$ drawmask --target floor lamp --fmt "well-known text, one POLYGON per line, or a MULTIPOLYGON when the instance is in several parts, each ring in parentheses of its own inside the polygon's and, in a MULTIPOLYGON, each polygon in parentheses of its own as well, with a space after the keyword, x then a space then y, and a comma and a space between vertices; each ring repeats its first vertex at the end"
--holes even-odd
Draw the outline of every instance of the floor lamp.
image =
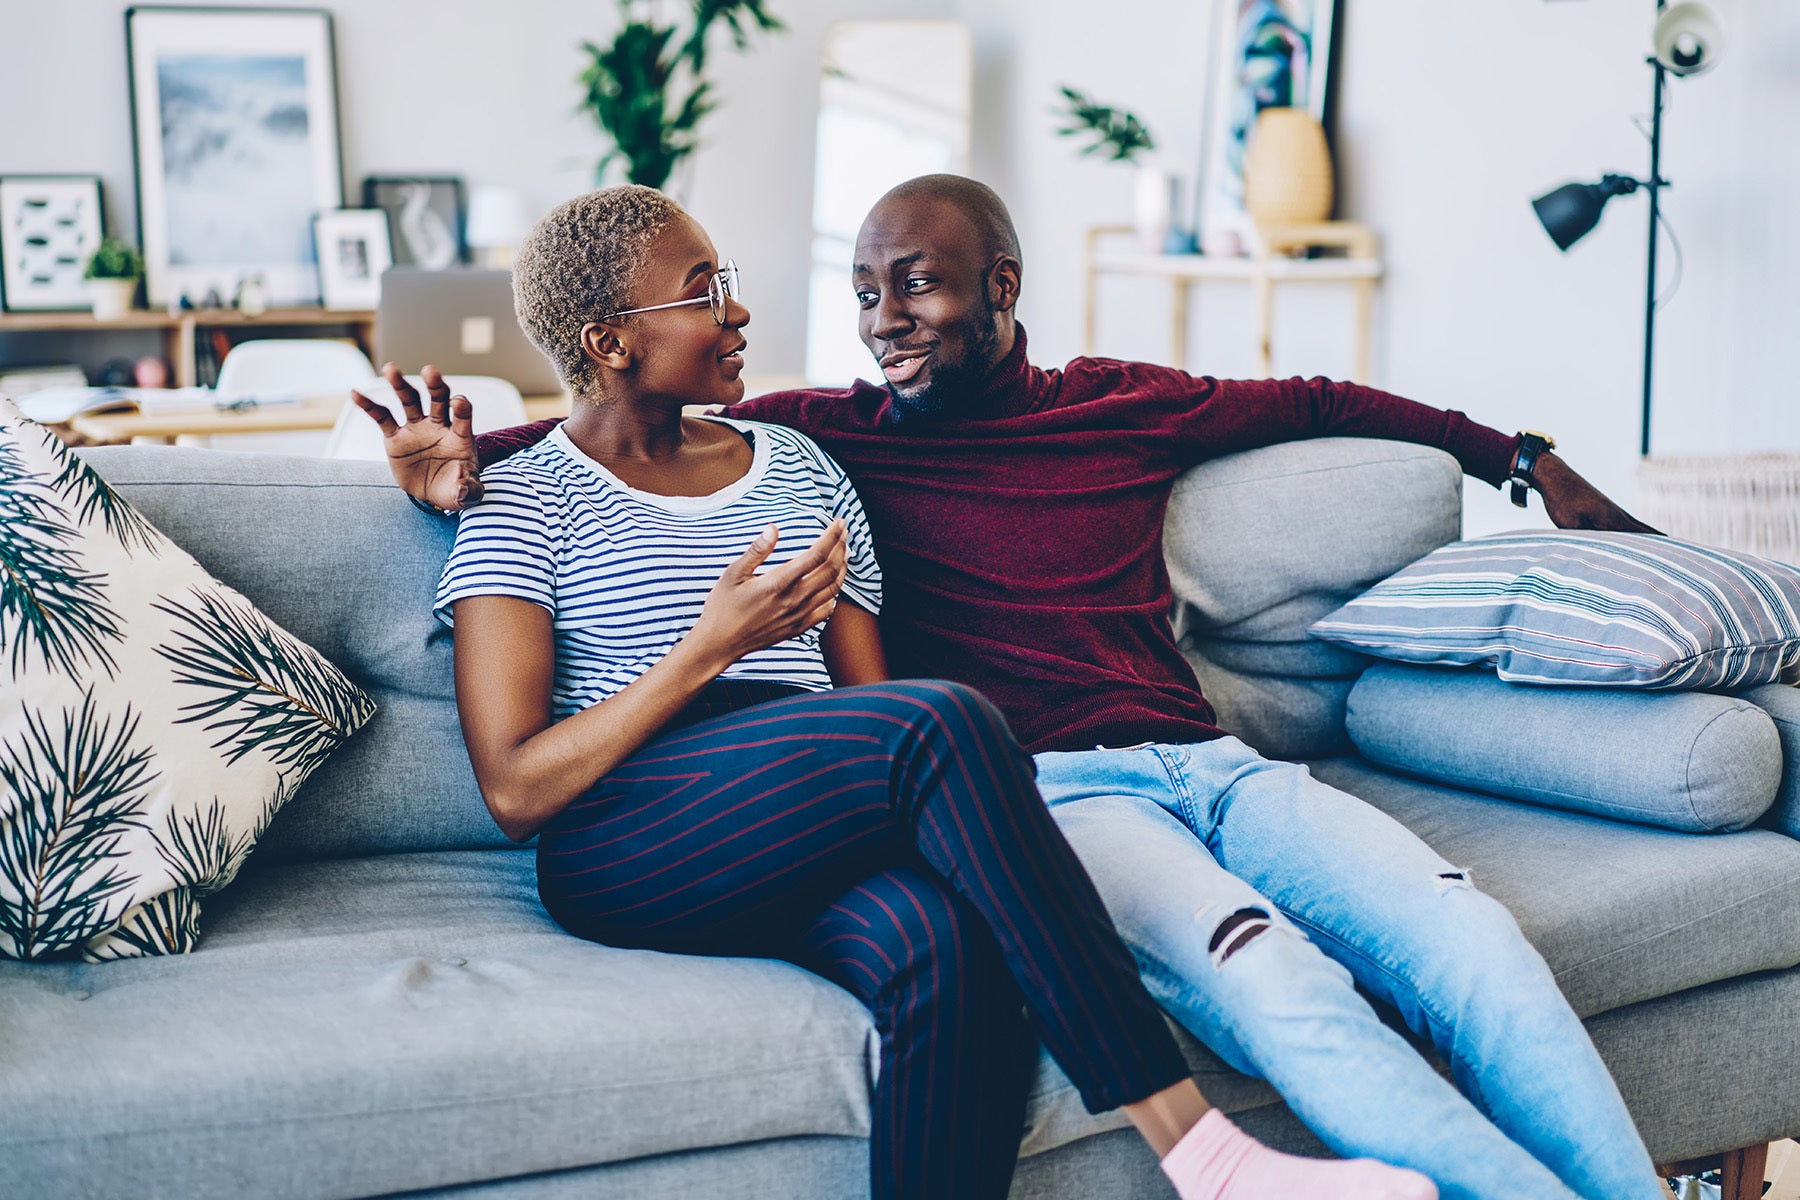
POLYGON ((1649 176, 1644 180, 1607 173, 1598 184, 1569 183, 1532 201, 1539 219, 1560 250, 1566 251, 1595 226, 1608 199, 1644 188, 1649 195, 1649 227, 1643 363, 1640 456, 1648 456, 1650 449, 1654 328, 1656 307, 1659 193, 1670 182, 1660 176, 1661 135, 1666 77, 1696 75, 1714 66, 1722 48, 1722 29, 1714 13, 1704 4, 1691 2, 1668 4, 1666 0, 1657 0, 1658 17, 1652 33, 1653 53, 1647 60, 1653 71, 1653 97, 1650 134, 1651 156, 1649 176))

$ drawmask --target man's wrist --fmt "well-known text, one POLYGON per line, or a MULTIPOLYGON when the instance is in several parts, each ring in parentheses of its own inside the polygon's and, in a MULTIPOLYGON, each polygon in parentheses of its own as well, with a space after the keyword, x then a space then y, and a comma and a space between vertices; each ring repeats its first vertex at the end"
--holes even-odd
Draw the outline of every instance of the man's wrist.
POLYGON ((447 517, 456 515, 452 510, 444 509, 430 502, 410 493, 406 493, 409 501, 419 510, 433 515, 447 517))
POLYGON ((1538 485, 1537 471, 1540 465, 1550 457, 1555 445, 1554 439, 1542 432, 1527 430, 1519 434, 1509 474, 1512 504, 1519 507, 1526 507, 1528 490, 1538 485))

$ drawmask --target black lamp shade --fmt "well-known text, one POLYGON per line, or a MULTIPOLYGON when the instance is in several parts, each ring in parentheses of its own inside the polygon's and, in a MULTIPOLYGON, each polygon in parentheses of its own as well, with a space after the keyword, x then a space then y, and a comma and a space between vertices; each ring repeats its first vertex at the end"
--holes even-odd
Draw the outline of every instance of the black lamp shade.
POLYGON ((1599 185, 1571 183, 1557 188, 1533 201, 1533 207, 1540 221, 1560 250, 1566 251, 1597 224, 1608 196, 1599 185))
POLYGON ((1542 224, 1560 250, 1566 251, 1596 226, 1605 203, 1613 196, 1631 193, 1640 186, 1636 180, 1623 176, 1607 174, 1599 184, 1568 183, 1534 200, 1533 206, 1542 224))

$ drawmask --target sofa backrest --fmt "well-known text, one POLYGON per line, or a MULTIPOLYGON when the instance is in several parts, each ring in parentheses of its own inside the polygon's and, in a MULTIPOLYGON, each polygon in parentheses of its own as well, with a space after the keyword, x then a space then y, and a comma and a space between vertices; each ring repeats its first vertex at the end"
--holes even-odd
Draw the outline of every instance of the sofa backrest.
POLYGON ((386 464, 167 447, 135 446, 83 450, 84 456, 116 489, 219 579, 240 591, 270 617, 336 663, 378 703, 377 716, 322 766, 277 817, 259 844, 258 859, 337 857, 388 852, 508 845, 481 802, 461 739, 455 709, 449 632, 429 613, 436 583, 454 532, 454 522, 416 511, 392 482, 386 464))
MULTIPOLYGON (((343 668, 380 705, 376 718, 322 766, 266 832, 258 859, 306 858, 507 845, 481 803, 460 736, 454 701, 450 633, 429 614, 435 585, 454 532, 453 522, 416 511, 392 484, 385 464, 135 445, 82 451, 100 473, 208 570, 343 668)), ((1461 472, 1452 458, 1438 451, 1406 444, 1356 439, 1319 439, 1234 454, 1198 467, 1178 481, 1165 524, 1165 549, 1176 598, 1176 628, 1224 727, 1269 753, 1300 758, 1345 750, 1344 700, 1365 659, 1307 637, 1305 627, 1375 581, 1459 535, 1461 472)))
POLYGON ((1178 481, 1165 519, 1164 548, 1175 596, 1175 629, 1223 728, 1269 755, 1286 758, 1316 757, 1350 750, 1343 717, 1348 692, 1368 660, 1350 651, 1309 638, 1306 627, 1386 576, 1460 535, 1463 473, 1454 458, 1439 450, 1407 443, 1355 438, 1329 438, 1288 443, 1225 456, 1194 468, 1178 481))

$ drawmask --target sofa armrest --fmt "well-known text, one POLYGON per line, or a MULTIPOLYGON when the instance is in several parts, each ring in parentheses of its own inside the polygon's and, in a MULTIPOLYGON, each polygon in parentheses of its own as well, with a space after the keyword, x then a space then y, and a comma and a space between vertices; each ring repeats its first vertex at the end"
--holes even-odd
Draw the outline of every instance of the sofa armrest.
POLYGON ((1738 697, 1762 708, 1773 720, 1781 742, 1784 764, 1781 784, 1774 803, 1762 820, 1763 825, 1800 840, 1800 687, 1781 684, 1769 684, 1737 693, 1738 697))

